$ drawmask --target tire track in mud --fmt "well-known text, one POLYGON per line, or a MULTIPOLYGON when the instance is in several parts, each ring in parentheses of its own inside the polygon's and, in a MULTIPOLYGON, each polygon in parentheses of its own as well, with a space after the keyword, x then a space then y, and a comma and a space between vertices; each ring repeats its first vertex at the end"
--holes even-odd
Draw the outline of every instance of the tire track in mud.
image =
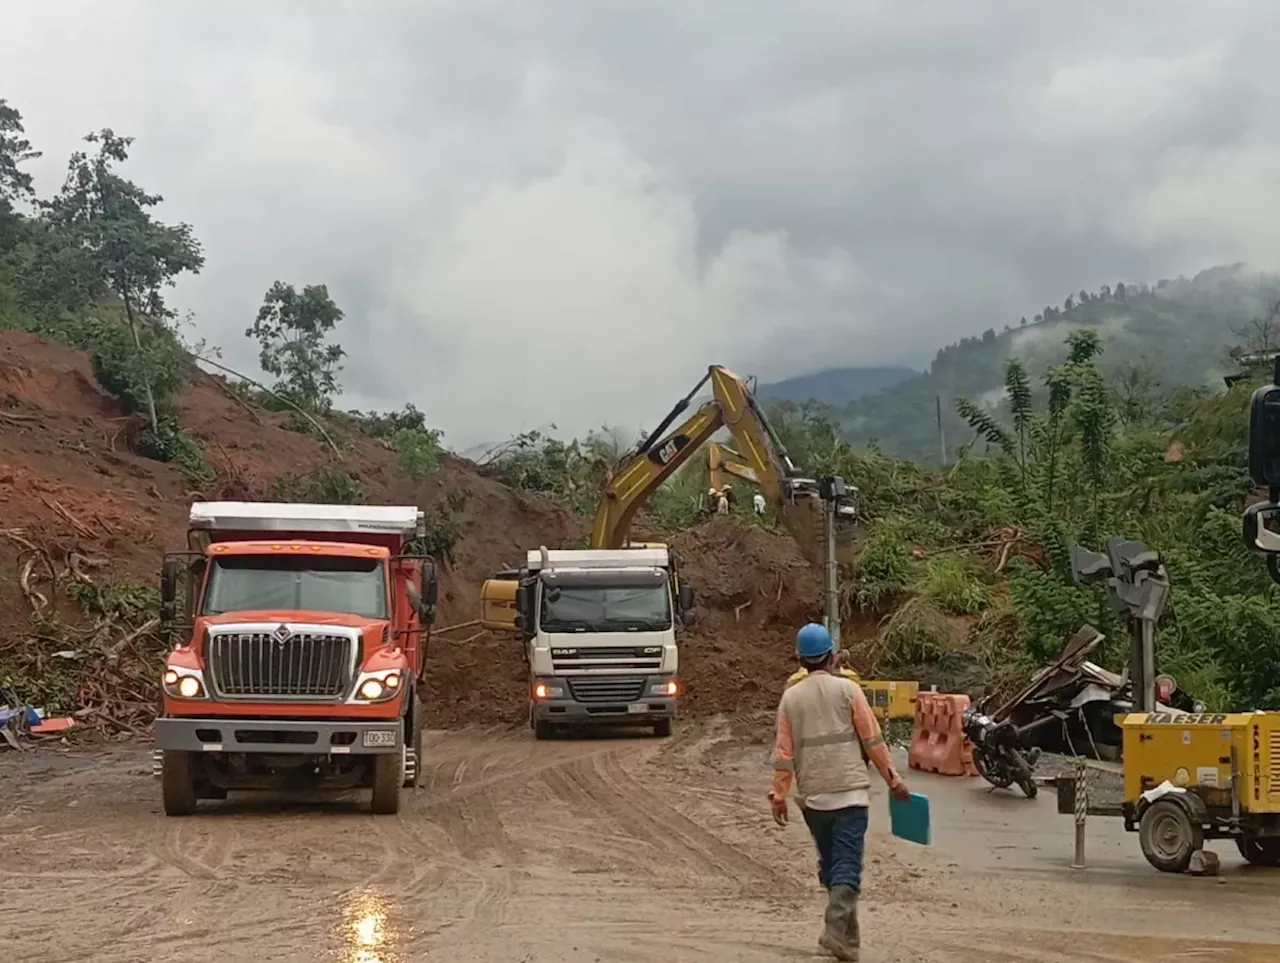
POLYGON ((984 930, 974 933, 982 924, 976 921, 974 926, 941 934, 936 929, 920 942, 938 953, 925 958, 968 963, 1131 963, 1139 959, 1159 959, 1177 963, 1271 963, 1280 958, 1280 950, 1275 945, 1182 939, 1144 935, 1104 934, 1084 931, 984 930))

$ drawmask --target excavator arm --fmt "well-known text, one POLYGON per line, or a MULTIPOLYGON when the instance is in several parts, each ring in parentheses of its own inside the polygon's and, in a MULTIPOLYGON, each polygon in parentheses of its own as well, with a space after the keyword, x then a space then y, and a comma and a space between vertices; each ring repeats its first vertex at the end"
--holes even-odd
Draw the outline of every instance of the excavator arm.
POLYGON ((727 446, 711 441, 707 446, 707 456, 710 487, 719 490, 727 484, 729 475, 756 485, 760 484, 757 474, 753 469, 743 463, 742 456, 727 446))
POLYGON ((745 464, 738 467, 751 473, 751 479, 778 506, 789 529, 807 548, 814 546, 817 490, 815 481, 801 477, 743 379, 722 366, 711 366, 706 376, 671 411, 653 432, 617 464, 606 480, 605 489, 592 527, 591 548, 623 548, 634 516, 649 497, 723 427, 731 433, 745 464), (672 425, 692 404, 694 396, 710 381, 713 397, 673 430, 672 425))

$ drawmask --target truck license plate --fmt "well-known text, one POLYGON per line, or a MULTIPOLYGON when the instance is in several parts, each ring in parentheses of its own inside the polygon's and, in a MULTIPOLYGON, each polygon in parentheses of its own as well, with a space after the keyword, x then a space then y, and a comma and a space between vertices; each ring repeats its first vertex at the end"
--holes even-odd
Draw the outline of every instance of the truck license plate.
POLYGON ((394 747, 397 743, 396 730, 368 730, 363 733, 363 745, 366 747, 394 747))
POLYGON ((641 714, 649 712, 649 705, 645 703, 638 703, 628 705, 628 713, 633 714, 641 714))

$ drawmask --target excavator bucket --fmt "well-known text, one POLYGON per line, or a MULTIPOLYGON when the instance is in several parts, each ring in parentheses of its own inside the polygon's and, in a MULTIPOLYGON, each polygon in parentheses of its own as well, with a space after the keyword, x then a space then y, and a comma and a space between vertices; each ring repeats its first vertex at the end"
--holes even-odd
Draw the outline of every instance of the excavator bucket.
POLYGON ((516 633, 516 592, 519 585, 518 578, 497 577, 486 580, 483 584, 481 594, 481 625, 487 630, 516 633))

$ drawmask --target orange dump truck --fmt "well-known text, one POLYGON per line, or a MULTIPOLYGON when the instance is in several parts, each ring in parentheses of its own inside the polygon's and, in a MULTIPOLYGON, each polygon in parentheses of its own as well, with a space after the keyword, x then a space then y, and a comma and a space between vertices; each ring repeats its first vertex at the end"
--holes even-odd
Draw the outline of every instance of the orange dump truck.
POLYGON ((438 594, 437 570, 431 556, 407 553, 410 542, 423 534, 423 513, 415 507, 214 502, 191 505, 187 551, 166 555, 161 578, 162 619, 177 643, 167 657, 162 680, 162 713, 155 726, 155 763, 167 815, 189 815, 199 799, 223 799, 229 790, 371 789, 374 813, 398 812, 401 788, 415 785, 420 771, 423 663, 438 594))

